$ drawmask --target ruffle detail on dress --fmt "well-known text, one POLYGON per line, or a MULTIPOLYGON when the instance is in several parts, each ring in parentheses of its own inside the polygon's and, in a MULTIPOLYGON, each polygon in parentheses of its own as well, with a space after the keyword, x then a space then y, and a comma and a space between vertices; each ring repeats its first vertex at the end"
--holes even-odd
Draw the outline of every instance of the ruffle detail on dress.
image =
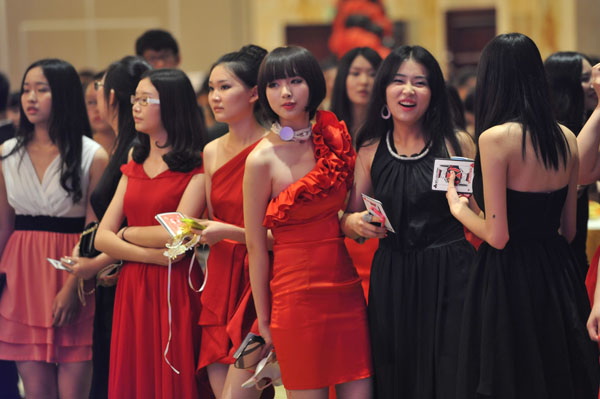
MULTIPOLYGON (((143 168, 143 164, 140 164, 131 159, 127 164, 122 165, 120 169, 123 174, 128 177, 136 178, 141 179, 152 180, 162 178, 167 178, 172 177, 174 174, 185 173, 187 172, 178 172, 167 169, 156 176, 150 178, 147 174, 143 168)), ((200 166, 193 169, 190 173, 194 175, 204 173, 204 166, 200 166)))
POLYGON ((289 215, 289 211, 295 203, 309 201, 314 199, 327 197, 332 190, 338 190, 343 184, 349 191, 353 183, 356 153, 352 145, 352 140, 344 121, 338 121, 334 113, 327 111, 318 111, 316 115, 316 122, 313 126, 312 135, 316 164, 311 171, 285 189, 269 203, 263 223, 266 227, 271 228, 287 222, 289 215))

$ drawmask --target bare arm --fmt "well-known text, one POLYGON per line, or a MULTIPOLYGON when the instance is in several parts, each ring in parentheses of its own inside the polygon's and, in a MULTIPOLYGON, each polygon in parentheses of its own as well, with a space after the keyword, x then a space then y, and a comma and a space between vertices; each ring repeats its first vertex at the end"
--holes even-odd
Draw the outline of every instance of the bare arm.
POLYGON ((140 246, 126 242, 118 237, 116 233, 119 229, 124 219, 123 206, 123 202, 128 180, 124 174, 121 178, 112 200, 99 226, 95 241, 95 245, 98 250, 105 253, 112 258, 145 263, 149 263, 163 265, 167 265, 167 259, 162 253, 164 250, 160 248, 153 249, 140 246))
POLYGON ((569 131, 565 128, 565 134, 568 140, 571 153, 571 169, 567 197, 562 211, 561 218, 560 233, 570 242, 574 239, 576 232, 576 218, 577 196, 577 184, 579 172, 579 159, 577 141, 573 133, 569 131))
MULTIPOLYGON (((600 159, 599 155, 600 139, 600 100, 597 106, 577 137, 577 142, 579 149, 580 164, 579 169, 579 184, 591 184, 600 178, 600 159)), ((600 63, 593 67, 592 72, 592 83, 599 99, 600 97, 600 63)))
POLYGON ((371 238, 376 237, 381 238, 385 236, 386 232, 385 228, 375 226, 363 220, 362 216, 367 214, 362 197, 362 193, 372 196, 371 167, 377 147, 378 142, 360 148, 356 161, 354 175, 354 181, 346 211, 340 221, 341 228, 345 235, 353 239, 357 239, 361 237, 371 238))
MULTIPOLYGON (((170 235, 161 225, 154 226, 129 226, 121 230, 117 235, 128 242, 142 247, 151 248, 164 248, 166 243, 170 240, 170 235)), ((177 210, 183 214, 192 217, 198 217, 204 211, 205 205, 205 194, 204 174, 196 174, 191 179, 183 194, 179 204, 177 210)))
POLYGON ((260 334, 266 340, 265 351, 271 346, 270 321, 271 308, 270 303, 268 246, 267 229, 263 225, 263 221, 272 192, 272 179, 269 164, 256 148, 247 158, 243 186, 243 192, 244 220, 246 228, 246 242, 248 250, 251 286, 256 309, 260 334))
MULTIPOLYGON (((14 224, 15 214, 13 208, 9 205, 8 201, 6 188, 2 170, 2 162, 0 159, 0 256, 1 256, 8 240, 14 229, 14 224)), ((2 147, 0 144, 0 155, 2 152, 2 147)))
POLYGON ((469 208, 467 199, 458 195, 454 186, 454 179, 450 179, 447 196, 451 212, 460 222, 472 232, 495 248, 500 249, 504 248, 509 239, 506 203, 506 185, 508 166, 502 144, 506 127, 495 126, 482 133, 479 139, 479 147, 482 171, 482 178, 484 182, 484 191, 486 215, 483 219, 469 208))

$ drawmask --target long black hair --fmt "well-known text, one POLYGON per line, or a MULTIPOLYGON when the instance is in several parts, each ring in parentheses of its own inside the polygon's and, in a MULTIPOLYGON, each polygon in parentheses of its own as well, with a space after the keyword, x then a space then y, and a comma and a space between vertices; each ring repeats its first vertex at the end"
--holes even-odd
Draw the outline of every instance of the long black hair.
POLYGON ((584 93, 581 84, 581 76, 583 55, 579 53, 570 51, 568 52, 557 52, 552 54, 545 60, 544 65, 549 86, 551 103, 554 114, 558 122, 563 124, 577 135, 583 126, 585 110, 584 99, 584 93))
POLYGON ((126 162, 128 153, 137 135, 134 122, 130 100, 130 96, 134 94, 138 83, 144 73, 152 68, 143 58, 135 56, 126 56, 120 60, 112 63, 108 68, 104 76, 104 95, 107 106, 110 107, 110 99, 111 91, 114 92, 114 103, 113 108, 116 109, 118 117, 118 130, 114 146, 114 151, 107 166, 105 173, 108 176, 113 176, 118 170, 123 162, 126 162))
POLYGON ((376 72, 382 60, 381 56, 374 50, 368 47, 358 47, 349 51, 340 59, 331 97, 331 111, 335 113, 339 120, 343 119, 352 135, 355 129, 352 112, 353 110, 352 105, 348 96, 346 83, 351 65, 358 56, 362 56, 368 61, 376 72))
MULTIPOLYGON (((237 51, 228 53, 220 57, 211 67, 208 76, 211 74, 213 69, 217 66, 223 64, 239 79, 242 81, 246 88, 250 89, 257 85, 258 75, 259 69, 262 61, 268 52, 261 47, 254 45, 246 45, 237 51)), ((257 121, 262 122, 265 118, 258 100, 254 105, 254 114, 257 121)))
MULTIPOLYGON (((77 72, 73 66, 67 62, 59 59, 42 59, 31 64, 24 73, 21 85, 21 99, 23 95, 24 82, 28 72, 33 68, 40 67, 49 85, 52 97, 48 133, 51 140, 59 149, 61 163, 60 170, 60 185, 71 197, 74 203, 79 202, 83 196, 81 185, 82 136, 91 137, 91 129, 87 114, 81 83, 77 72)), ((22 100, 20 103, 20 123, 16 134, 17 144, 6 157, 10 156, 24 148, 30 143, 34 135, 34 125, 28 120, 23 108, 22 100)))
MULTIPOLYGON (((189 78, 181 71, 177 69, 160 69, 146 71, 140 79, 148 78, 159 94, 161 119, 163 126, 167 133, 167 140, 164 146, 173 148, 162 157, 171 171, 188 172, 202 164, 201 152, 206 141, 206 129, 203 123, 201 112, 196 102, 195 94, 189 78)), ((134 146, 133 155, 134 162, 143 163, 150 151, 150 140, 148 134, 138 133, 138 143, 134 146)))
POLYGON ((568 143, 553 114, 545 71, 538 48, 530 38, 520 33, 501 34, 493 39, 485 46, 479 62, 475 100, 475 134, 476 140, 486 130, 494 126, 509 122, 519 123, 523 129, 522 151, 525 157, 527 135, 529 135, 537 157, 542 160, 546 168, 558 169, 560 159, 566 167, 569 150, 568 143))
POLYGON ((422 118, 422 128, 427 140, 432 141, 434 146, 444 145, 444 140, 448 140, 456 155, 461 155, 462 151, 454 130, 444 78, 438 63, 431 53, 423 47, 404 45, 393 50, 382 63, 376 75, 372 94, 367 113, 367 119, 359 131, 357 139, 357 148, 383 137, 388 131, 393 130, 393 119, 384 119, 380 116, 382 108, 386 103, 386 89, 393 80, 400 66, 406 61, 411 59, 420 64, 427 70, 427 80, 431 93, 430 103, 422 118))
POLYGON ((320 67, 313 54, 305 48, 297 46, 290 46, 286 47, 279 47, 270 52, 263 60, 259 69, 258 82, 258 89, 259 101, 270 122, 279 120, 279 116, 273 111, 268 102, 266 91, 267 85, 274 80, 297 76, 302 77, 306 82, 309 88, 309 100, 306 111, 309 112, 309 119, 313 118, 318 107, 325 97, 326 91, 326 86, 324 77, 320 67))

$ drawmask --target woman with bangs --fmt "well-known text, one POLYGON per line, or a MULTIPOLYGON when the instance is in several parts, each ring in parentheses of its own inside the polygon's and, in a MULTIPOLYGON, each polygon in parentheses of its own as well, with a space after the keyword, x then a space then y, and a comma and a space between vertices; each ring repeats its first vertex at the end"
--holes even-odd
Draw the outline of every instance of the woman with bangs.
POLYGON ((375 395, 379 398, 454 398, 455 375, 462 308, 469 267, 475 249, 466 241, 461 224, 452 217, 443 192, 431 190, 435 159, 459 155, 470 157, 474 155, 474 145, 467 133, 455 133, 442 72, 435 58, 421 46, 401 46, 390 53, 378 70, 365 123, 359 133, 357 141, 358 153, 354 184, 346 213, 342 219, 342 227, 349 238, 379 238, 379 245, 372 263, 368 308, 374 367, 375 395), (361 192, 380 200, 395 233, 387 231, 380 218, 370 217, 364 207, 361 192))
POLYGON ((352 184, 355 155, 350 134, 331 112, 316 110, 325 95, 325 82, 318 64, 313 55, 304 48, 290 46, 275 49, 264 58, 259 72, 258 83, 259 100, 273 123, 271 131, 248 156, 244 181, 244 217, 250 266, 250 278, 258 320, 259 331, 265 342, 263 355, 273 348, 281 369, 281 378, 290 398, 328 398, 328 386, 335 386, 339 398, 371 398, 371 365, 365 303, 360 281, 345 248, 338 215, 352 184), (269 270, 267 229, 273 231, 273 269, 269 270), (310 121, 317 113, 314 126, 310 121))
MULTIPOLYGON (((169 233, 156 221, 155 215, 176 210, 190 216, 199 216, 204 209, 204 175, 201 171, 201 152, 204 140, 204 128, 191 83, 185 74, 177 69, 148 70, 143 74, 131 99, 133 118, 139 141, 133 147, 132 160, 121 167, 122 175, 113 198, 100 224, 95 242, 96 248, 113 258, 124 260, 116 290, 111 344, 108 398, 201 398, 196 377, 196 362, 199 352, 200 330, 197 324, 200 308, 200 297, 188 283, 189 260, 175 259, 171 265, 165 254, 165 245, 170 239, 169 233), (121 227, 126 217, 128 226, 121 227)), ((192 286, 197 287, 201 282, 201 270, 196 267, 189 271, 192 286)))
POLYGON ((52 268, 46 258, 59 259, 66 254, 71 254, 85 225, 96 219, 88 200, 106 166, 107 155, 100 145, 92 140, 80 81, 76 71, 69 63, 56 59, 44 59, 31 64, 25 72, 21 86, 20 123, 16 137, 5 142, 1 145, 0 182, 0 272, 6 273, 6 283, 0 299, 0 358, 16 361, 27 398, 84 398, 89 394, 92 371, 92 330, 94 311, 93 299, 82 305, 77 296, 78 280, 74 275, 52 268))

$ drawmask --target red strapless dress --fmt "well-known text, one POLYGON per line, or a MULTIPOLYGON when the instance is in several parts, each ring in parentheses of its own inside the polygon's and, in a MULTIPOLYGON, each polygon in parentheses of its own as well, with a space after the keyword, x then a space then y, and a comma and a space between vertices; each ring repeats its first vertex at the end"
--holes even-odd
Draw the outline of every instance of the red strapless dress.
MULTIPOLYGON (((251 296, 246 245, 231 240, 223 240, 211 246, 207 263, 207 282, 201 297, 202 305, 199 322, 202 327, 202 340, 198 364, 199 370, 213 363, 233 364, 234 360, 232 356, 256 319, 256 314, 251 296)), ((213 207, 213 219, 243 228, 243 196, 242 185, 246 158, 258 142, 244 149, 244 150, 214 172, 211 184, 211 203, 213 207)))
POLYGON ((345 247, 338 219, 338 210, 342 208, 347 192, 352 187, 355 156, 351 139, 343 122, 338 122, 334 114, 320 110, 313 131, 313 139, 316 162, 314 169, 284 190, 269 203, 263 224, 272 230, 274 238, 274 262, 270 286, 272 295, 271 328, 273 343, 281 369, 283 382, 286 388, 292 390, 315 389, 369 377, 372 373, 370 347, 365 302, 360 280, 345 247))

